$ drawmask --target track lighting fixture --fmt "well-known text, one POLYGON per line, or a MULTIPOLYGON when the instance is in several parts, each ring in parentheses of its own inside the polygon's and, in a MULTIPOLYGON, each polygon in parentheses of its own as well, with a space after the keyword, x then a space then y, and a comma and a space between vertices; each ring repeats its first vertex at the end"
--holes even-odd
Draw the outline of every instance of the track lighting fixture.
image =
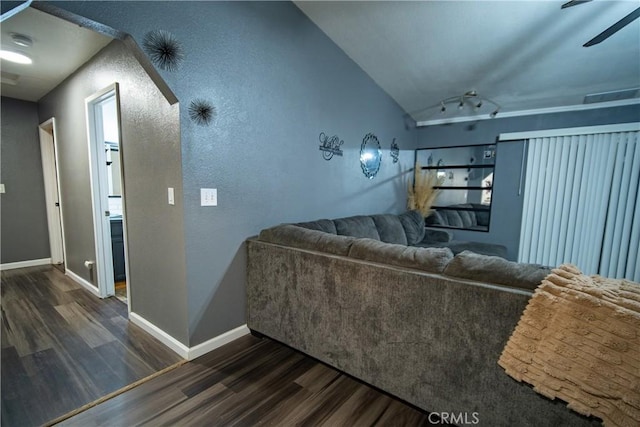
POLYGON ((470 90, 461 95, 447 98, 444 99, 434 106, 425 109, 420 111, 424 111, 439 106, 440 111, 443 115, 447 110, 447 106, 451 104, 457 104, 457 109, 461 111, 465 110, 465 107, 471 108, 475 114, 478 114, 480 110, 485 104, 489 104, 494 107, 492 111, 489 115, 490 119, 496 117, 499 112, 501 107, 495 102, 485 97, 481 97, 475 90, 470 90))

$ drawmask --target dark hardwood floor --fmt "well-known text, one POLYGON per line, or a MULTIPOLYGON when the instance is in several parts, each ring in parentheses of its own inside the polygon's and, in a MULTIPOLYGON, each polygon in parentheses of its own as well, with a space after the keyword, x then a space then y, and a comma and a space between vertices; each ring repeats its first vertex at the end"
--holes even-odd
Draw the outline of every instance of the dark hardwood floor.
POLYGON ((250 426, 256 425, 279 426, 411 426, 430 425, 428 415, 292 349, 269 339, 247 335, 195 360, 159 376, 61 423, 64 426, 250 426))
POLYGON ((183 360, 180 357, 138 327, 128 322, 126 305, 114 298, 101 300, 82 288, 58 270, 49 266, 2 271, 1 304, 2 311, 1 336, 1 426, 25 427, 40 425, 183 360))

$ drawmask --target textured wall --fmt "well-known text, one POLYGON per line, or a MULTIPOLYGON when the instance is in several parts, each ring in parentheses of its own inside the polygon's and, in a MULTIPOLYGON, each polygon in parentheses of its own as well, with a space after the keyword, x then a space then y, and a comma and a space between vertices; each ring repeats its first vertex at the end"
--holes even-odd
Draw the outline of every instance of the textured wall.
MULTIPOLYGON (((548 129, 577 127, 640 121, 640 105, 629 106, 530 116, 503 118, 498 117, 492 120, 423 127, 418 129, 418 147, 431 147, 495 143, 499 134, 504 133, 548 129)), ((462 231, 454 231, 454 239, 503 244, 507 246, 509 259, 516 260, 518 251, 522 212, 522 196, 518 194, 524 146, 523 142, 498 143, 497 149, 490 232, 462 231)))
POLYGON ((185 60, 178 72, 160 72, 180 100, 183 172, 185 201, 185 231, 190 345, 195 345, 245 323, 245 239, 265 227, 279 223, 363 213, 400 212, 406 203, 405 171, 412 165, 415 133, 406 129, 404 112, 291 2, 66 2, 56 4, 65 9, 131 34, 140 44, 148 30, 163 29, 171 32, 184 44, 185 60), (359 167, 360 143, 367 132, 375 132, 382 144, 384 157, 380 174, 373 180, 366 180, 359 167), (198 97, 211 100, 219 113, 210 128, 197 126, 188 119, 187 108, 190 101, 198 97), (320 132, 336 134, 344 140, 344 156, 326 162, 318 149, 320 132), (218 207, 199 207, 201 187, 218 188, 218 207), (392 164, 388 148, 394 136, 402 150, 400 163, 392 164))
POLYGON ((37 104, 10 98, 1 97, 1 147, 0 182, 6 185, 6 193, 0 195, 1 219, 1 234, 0 263, 7 263, 49 258, 50 252, 41 156, 38 129, 38 117, 37 104))
POLYGON ((68 268, 88 280, 94 280, 82 263, 87 259, 95 259, 85 106, 85 99, 115 82, 119 82, 121 113, 121 149, 124 159, 123 165, 125 188, 126 223, 128 235, 129 278, 132 310, 185 344, 188 344, 184 247, 182 178, 178 107, 168 103, 135 59, 119 41, 113 41, 68 79, 39 101, 39 112, 41 120, 56 116, 62 208, 65 225, 65 239, 68 268), (167 204, 167 187, 175 187, 175 207, 167 204))

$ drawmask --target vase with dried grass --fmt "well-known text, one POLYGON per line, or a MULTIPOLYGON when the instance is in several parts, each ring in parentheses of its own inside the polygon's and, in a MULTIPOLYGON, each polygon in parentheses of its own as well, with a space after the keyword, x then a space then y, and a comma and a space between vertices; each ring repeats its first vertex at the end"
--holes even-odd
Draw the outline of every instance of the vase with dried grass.
POLYGON ((418 210, 425 218, 433 212, 432 206, 440 190, 433 188, 442 185, 442 178, 438 178, 436 171, 432 170, 423 170, 419 163, 416 163, 414 170, 414 180, 409 182, 408 191, 408 201, 407 205, 410 210, 418 210))

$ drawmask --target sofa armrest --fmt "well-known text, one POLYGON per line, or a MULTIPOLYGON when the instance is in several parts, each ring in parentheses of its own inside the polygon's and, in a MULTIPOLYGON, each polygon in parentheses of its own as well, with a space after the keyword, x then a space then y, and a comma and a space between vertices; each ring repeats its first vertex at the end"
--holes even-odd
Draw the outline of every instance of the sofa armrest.
POLYGON ((425 235, 421 243, 434 243, 432 242, 445 243, 451 241, 453 237, 453 233, 446 230, 439 230, 433 229, 426 227, 425 230, 425 235))

